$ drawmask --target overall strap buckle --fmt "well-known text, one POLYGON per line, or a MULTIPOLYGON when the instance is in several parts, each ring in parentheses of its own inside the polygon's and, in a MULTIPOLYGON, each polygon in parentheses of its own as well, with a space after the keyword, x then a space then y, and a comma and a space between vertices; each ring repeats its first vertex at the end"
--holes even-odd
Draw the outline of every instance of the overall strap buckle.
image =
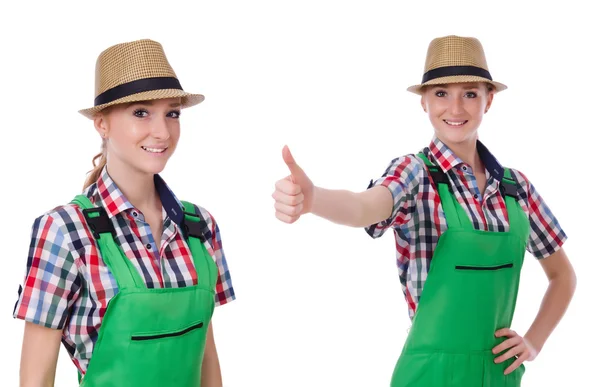
POLYGON ((450 190, 450 182, 447 174, 443 172, 437 167, 428 167, 429 172, 436 186, 440 184, 446 184, 450 190))
POLYGON ((505 173, 503 178, 500 184, 500 190, 503 197, 507 196, 511 196, 515 199, 518 199, 517 189, 518 187, 517 183, 512 173, 509 169, 505 168, 505 173))
POLYGON ((182 224, 182 229, 184 233, 185 238, 192 237, 204 240, 204 235, 203 231, 207 226, 206 222, 199 216, 197 214, 184 211, 184 218, 182 224))
POLYGON ((116 232, 113 225, 106 212, 104 208, 99 207, 97 208, 93 208, 83 209, 82 211, 86 219, 86 221, 93 234, 96 239, 100 239, 100 234, 106 233, 110 233, 114 237, 116 236, 116 232))
POLYGON ((509 183, 503 180, 500 185, 500 189, 503 197, 506 196, 510 196, 516 199, 518 199, 517 190, 517 185, 513 183, 509 183))
POLYGON ((425 164, 430 176, 433 180, 433 184, 437 187, 441 184, 446 184, 449 190, 451 190, 451 186, 449 178, 447 174, 443 172, 439 166, 432 163, 423 152, 419 152, 418 156, 425 164))

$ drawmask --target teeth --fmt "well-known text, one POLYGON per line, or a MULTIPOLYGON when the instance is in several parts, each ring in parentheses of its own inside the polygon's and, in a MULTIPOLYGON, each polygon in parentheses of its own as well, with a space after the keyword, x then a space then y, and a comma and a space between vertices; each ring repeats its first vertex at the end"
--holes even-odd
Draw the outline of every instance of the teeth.
POLYGON ((165 148, 160 148, 162 149, 156 148, 150 148, 142 146, 143 149, 150 152, 155 153, 161 153, 165 151, 167 149, 165 148))
POLYGON ((448 124, 454 126, 459 126, 465 124, 467 121, 454 122, 446 120, 443 120, 448 124))

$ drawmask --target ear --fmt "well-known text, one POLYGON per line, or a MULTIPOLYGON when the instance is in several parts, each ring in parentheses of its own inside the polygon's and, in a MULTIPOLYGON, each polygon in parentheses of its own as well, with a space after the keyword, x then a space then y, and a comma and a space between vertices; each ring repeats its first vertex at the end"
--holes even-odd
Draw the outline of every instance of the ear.
POLYGON ((495 93, 494 89, 487 92, 487 99, 486 106, 484 112, 487 113, 490 108, 492 104, 492 103, 495 93))
POLYGON ((426 111, 427 113, 427 107, 425 101, 425 96, 422 92, 421 97, 421 105, 425 113, 426 111))
POLYGON ((95 128, 102 138, 106 138, 108 135, 109 129, 108 120, 108 116, 102 113, 103 112, 97 112, 93 119, 95 128))

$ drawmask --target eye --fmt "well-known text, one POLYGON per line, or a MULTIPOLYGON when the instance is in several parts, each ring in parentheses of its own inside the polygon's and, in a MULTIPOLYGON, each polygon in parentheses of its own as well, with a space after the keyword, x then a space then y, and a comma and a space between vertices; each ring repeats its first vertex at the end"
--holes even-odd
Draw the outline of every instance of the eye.
POLYGON ((170 112, 166 115, 169 117, 177 119, 181 116, 181 112, 177 110, 175 110, 170 112))
POLYGON ((443 90, 439 90, 435 92, 435 95, 438 97, 445 97, 447 94, 447 92, 443 90))
POLYGON ((145 109, 136 109, 133 114, 134 114, 134 116, 141 118, 149 116, 148 115, 148 111, 145 109))
POLYGON ((468 98, 477 98, 477 93, 475 92, 468 92, 464 95, 468 98))

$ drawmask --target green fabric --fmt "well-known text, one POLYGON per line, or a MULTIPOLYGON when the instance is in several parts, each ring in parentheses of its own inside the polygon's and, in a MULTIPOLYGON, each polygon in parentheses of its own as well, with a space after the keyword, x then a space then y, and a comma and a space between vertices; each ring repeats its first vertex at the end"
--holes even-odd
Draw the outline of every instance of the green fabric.
MULTIPOLYGON (((101 256, 118 283, 119 291, 109 302, 86 374, 81 381, 80 387, 110 387, 114 386, 143 387, 165 386, 198 387, 201 382, 201 368, 207 331, 215 306, 215 289, 217 274, 216 264, 200 240, 194 237, 188 239, 198 277, 198 285, 179 288, 147 288, 138 272, 114 240, 110 234, 100 234, 99 247, 101 256)), ((79 195, 72 202, 84 209, 94 207, 86 196, 79 195)), ((186 212, 193 213, 193 205, 183 201, 186 212)), ((186 218, 198 221, 195 217, 185 214, 186 218)))
MULTIPOLYGON (((527 217, 514 198, 505 196, 510 225, 508 232, 491 232, 475 230, 467 214, 445 184, 439 184, 438 188, 443 210, 448 222, 448 230, 442 234, 434 253, 423 291, 413 320, 413 324, 395 368, 391 383, 391 387, 451 387, 518 387, 525 369, 523 365, 507 376, 502 373, 515 359, 510 359, 500 364, 493 363, 496 356, 490 351, 507 338, 496 338, 494 333, 501 328, 510 328, 514 311, 529 228, 527 217)), ((506 168, 504 182, 514 184, 506 168)), ((424 155, 419 154, 429 168, 435 168, 424 155)))

